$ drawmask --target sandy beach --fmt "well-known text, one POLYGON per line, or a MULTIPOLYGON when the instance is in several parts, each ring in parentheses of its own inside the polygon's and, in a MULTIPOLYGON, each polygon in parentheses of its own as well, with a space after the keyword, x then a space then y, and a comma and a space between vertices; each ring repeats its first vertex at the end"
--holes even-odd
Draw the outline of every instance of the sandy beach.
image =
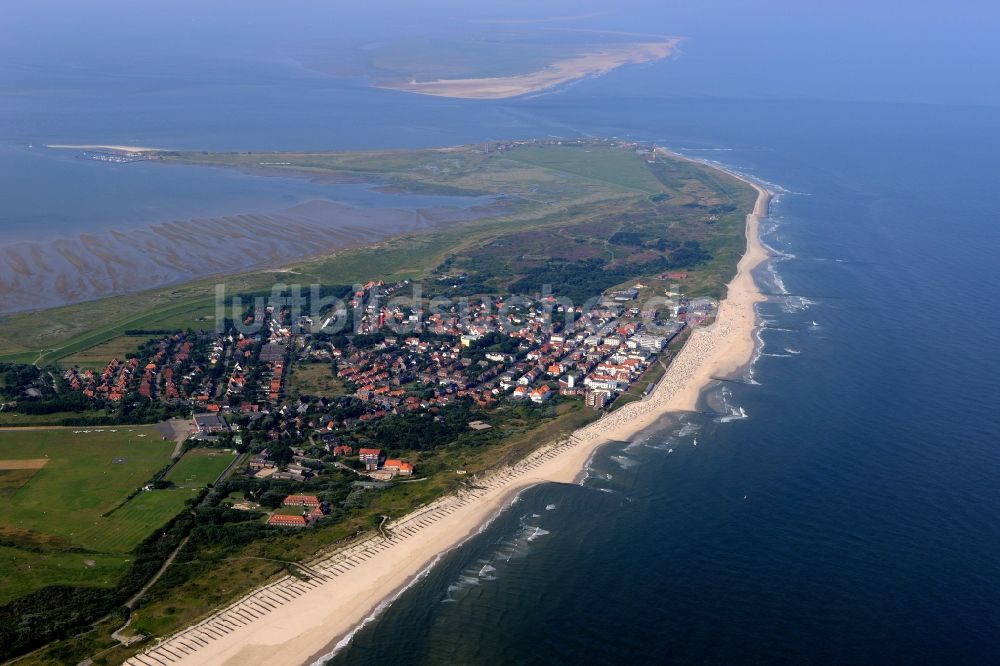
POLYGON ((673 53, 680 39, 671 38, 663 41, 635 43, 619 46, 608 46, 598 52, 587 53, 555 62, 541 70, 521 75, 494 77, 416 81, 380 84, 378 87, 436 96, 472 99, 503 99, 545 90, 571 81, 590 76, 599 76, 626 64, 636 64, 662 59, 673 53))
POLYGON ((759 220, 767 216, 771 193, 751 182, 758 194, 754 210, 747 218, 747 247, 713 325, 695 330, 654 391, 641 401, 633 402, 572 434, 568 439, 545 446, 518 463, 479 480, 457 495, 444 497, 386 526, 386 534, 373 536, 307 563, 308 582, 288 576, 258 589, 233 604, 129 660, 127 664, 267 664, 277 666, 316 663, 352 634, 357 627, 387 604, 447 552, 475 534, 526 487, 545 482, 570 483, 577 479, 595 450, 608 442, 628 440, 669 412, 695 410, 703 390, 717 377, 738 371, 751 361, 755 350, 756 304, 765 299, 756 286, 751 272, 769 257, 758 237, 759 220))

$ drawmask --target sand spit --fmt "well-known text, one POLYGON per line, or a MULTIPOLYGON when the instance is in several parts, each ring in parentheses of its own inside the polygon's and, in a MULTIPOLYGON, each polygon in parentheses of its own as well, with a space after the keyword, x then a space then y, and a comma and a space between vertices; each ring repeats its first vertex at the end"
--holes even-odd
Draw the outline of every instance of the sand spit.
POLYGON ((627 64, 637 64, 662 59, 674 52, 680 40, 676 38, 670 38, 663 41, 604 46, 598 51, 583 54, 557 61, 543 69, 526 74, 502 77, 493 77, 400 82, 396 83, 381 83, 378 87, 436 96, 473 99, 503 99, 546 90, 565 83, 586 77, 603 75, 612 70, 627 64))
POLYGON ((651 396, 629 404, 580 430, 565 440, 539 449, 518 463, 479 480, 457 495, 444 497, 388 525, 386 535, 375 535, 307 563, 308 581, 288 576, 258 589, 233 604, 127 661, 129 665, 180 664, 267 664, 277 666, 316 663, 443 555, 476 533, 520 491, 541 482, 572 482, 579 476, 596 448, 611 441, 628 440, 670 411, 694 410, 701 394, 716 376, 734 372, 751 361, 755 348, 756 304, 765 299, 753 282, 752 271, 769 256, 758 238, 759 220, 767 215, 771 195, 753 182, 758 194, 754 212, 747 217, 747 248, 713 326, 695 330, 651 396))
POLYGON ((138 153, 161 152, 168 150, 163 148, 144 147, 140 146, 120 145, 92 144, 46 144, 45 148, 56 149, 68 149, 98 151, 108 151, 130 153, 138 153))

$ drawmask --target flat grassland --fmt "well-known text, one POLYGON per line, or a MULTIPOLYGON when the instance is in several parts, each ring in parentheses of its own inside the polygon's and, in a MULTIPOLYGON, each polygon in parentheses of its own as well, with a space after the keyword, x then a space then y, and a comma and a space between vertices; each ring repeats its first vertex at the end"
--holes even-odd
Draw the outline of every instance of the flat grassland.
POLYGON ((166 477, 175 487, 136 494, 122 505, 123 501, 169 463, 175 442, 162 440, 154 428, 133 427, 1 431, 0 436, 0 574, 0 603, 50 584, 112 585, 129 561, 128 553, 147 536, 183 510, 186 501, 206 485, 216 480, 234 459, 234 454, 196 449, 188 452, 166 477), (42 466, 26 466, 22 461, 43 461, 42 466), (30 572, 31 576, 17 576, 17 572, 30 572))
POLYGON ((66 367, 78 367, 83 370, 102 370, 112 358, 117 358, 122 361, 128 353, 136 352, 141 345, 152 337, 147 335, 136 336, 130 335, 124 335, 69 355, 61 359, 61 364, 66 367))
POLYGON ((107 533, 130 528, 113 517, 102 519, 101 514, 111 510, 132 491, 149 480, 154 473, 168 463, 174 444, 162 441, 154 429, 133 426, 110 429, 83 428, 78 430, 66 429, 0 432, 0 460, 13 460, 45 458, 49 461, 7 502, 0 506, 0 524, 7 530, 32 532, 59 537, 86 549, 100 550, 100 531, 107 533), (95 526, 102 526, 91 539, 81 536, 95 526))
POLYGON ((203 448, 189 450, 168 473, 164 479, 173 483, 177 489, 197 490, 215 482, 237 456, 235 451, 203 448))
POLYGON ((38 427, 58 425, 68 419, 87 417, 98 417, 106 415, 104 410, 94 410, 79 412, 68 411, 45 414, 25 414, 6 410, 0 412, 0 427, 38 427))
POLYGON ((114 583, 111 572, 119 573, 128 559, 124 554, 151 531, 149 524, 124 515, 102 517, 169 462, 174 443, 162 441, 153 429, 133 426, 111 429, 39 429, 0 431, 0 467, 10 468, 19 461, 34 459, 46 460, 44 466, 36 469, 8 470, 0 477, 0 488, 4 488, 4 501, 0 503, 0 535, 3 547, 0 553, 0 601, 55 583, 99 585, 114 583), (12 487, 11 474, 34 472, 12 487), (31 577, 16 576, 15 572, 31 570, 31 577), (110 541, 120 541, 120 547, 108 547, 110 541))
POLYGON ((648 168, 644 168, 643 161, 631 152, 598 150, 595 155, 595 148, 583 148, 572 145, 564 146, 545 146, 521 148, 510 153, 509 158, 516 161, 612 184, 650 194, 656 194, 664 191, 664 186, 648 168), (594 156, 599 159, 588 159, 588 156, 594 156))
POLYGON ((38 460, 0 460, 0 497, 8 498, 12 496, 35 475, 35 473, 48 462, 47 458, 38 460))
POLYGON ((341 380, 333 375, 331 364, 322 362, 313 363, 307 362, 297 362, 293 368, 289 388, 289 396, 293 398, 303 395, 322 397, 326 398, 345 395, 349 393, 341 380))
POLYGON ((0 571, 2 575, 0 582, 0 604, 51 585, 67 585, 85 587, 110 587, 116 583, 121 573, 131 560, 129 555, 98 554, 85 552, 33 552, 11 547, 0 546, 0 571))

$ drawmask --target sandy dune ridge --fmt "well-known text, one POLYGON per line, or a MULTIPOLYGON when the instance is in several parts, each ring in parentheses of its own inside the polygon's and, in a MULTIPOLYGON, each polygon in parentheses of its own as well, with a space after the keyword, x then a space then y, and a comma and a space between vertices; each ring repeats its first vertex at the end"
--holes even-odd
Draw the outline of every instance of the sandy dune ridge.
POLYGON ((129 665, 180 664, 267 664, 277 666, 319 663, 337 646, 345 644, 358 626, 379 612, 446 553, 477 533, 525 488, 544 482, 571 483, 578 479, 596 449, 611 441, 627 441, 669 412, 695 410, 703 390, 717 377, 736 373, 751 361, 755 352, 756 304, 764 300, 751 273, 769 257, 758 237, 760 219, 767 216, 771 194, 763 188, 733 173, 758 191, 754 212, 747 216, 747 247, 713 325, 695 330, 654 391, 641 401, 634 402, 573 433, 570 437, 537 450, 523 460, 475 482, 458 494, 446 496, 386 526, 386 534, 371 536, 303 565, 312 578, 306 581, 288 576, 258 589, 201 622, 174 635, 128 660, 129 665))

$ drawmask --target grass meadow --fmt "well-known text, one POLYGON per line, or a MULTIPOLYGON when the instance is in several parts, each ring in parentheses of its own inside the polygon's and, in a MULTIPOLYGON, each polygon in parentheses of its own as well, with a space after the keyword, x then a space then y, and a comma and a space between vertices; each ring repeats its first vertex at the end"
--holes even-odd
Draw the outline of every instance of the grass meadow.
POLYGON ((1 431, 0 436, 0 549, 0 602, 51 584, 112 585, 129 561, 132 549, 185 508, 185 502, 222 474, 236 457, 234 453, 198 448, 187 452, 165 477, 175 485, 166 489, 140 492, 126 500, 169 463, 175 442, 163 440, 153 427, 127 427, 1 431), (39 468, 23 468, 24 461, 42 461, 39 468))

